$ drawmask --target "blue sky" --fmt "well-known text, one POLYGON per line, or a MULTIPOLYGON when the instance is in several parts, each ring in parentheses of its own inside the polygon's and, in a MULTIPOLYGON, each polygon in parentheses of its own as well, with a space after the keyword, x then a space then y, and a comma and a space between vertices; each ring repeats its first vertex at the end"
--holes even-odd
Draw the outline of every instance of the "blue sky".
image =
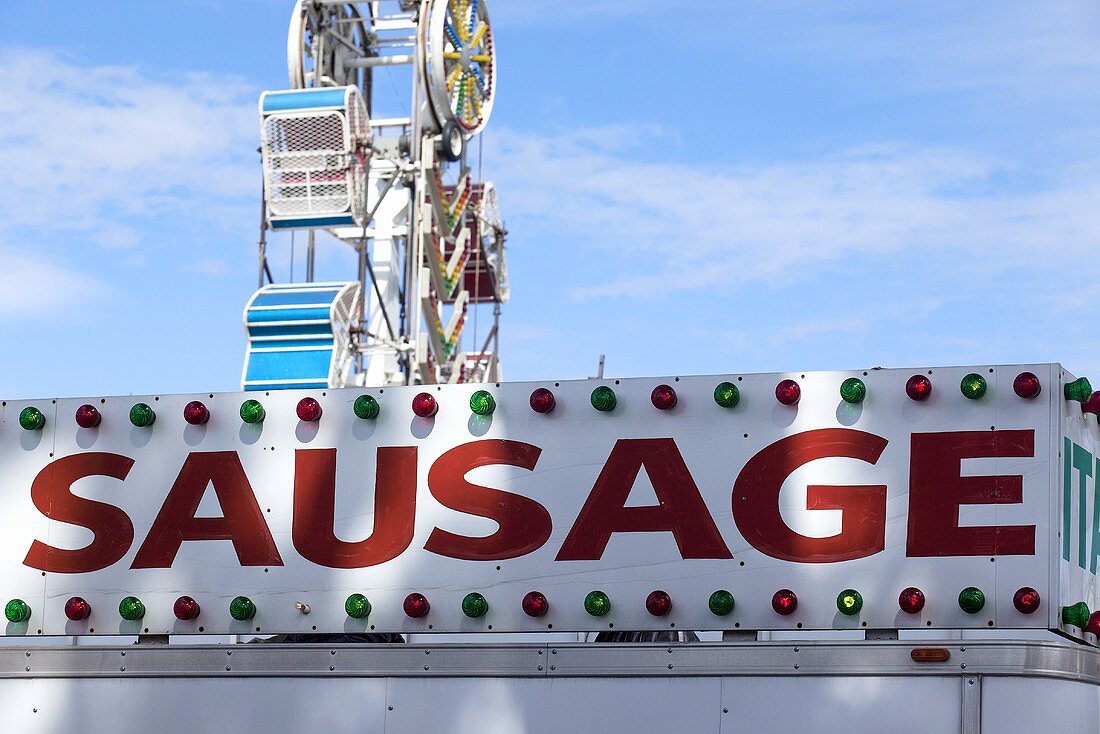
MULTIPOLYGON (((1090 0, 1028 2, 788 2, 605 0, 574 2, 491 0, 501 79, 494 116, 483 137, 485 173, 497 184, 508 229, 512 295, 503 319, 503 357, 507 379, 571 378, 593 374, 600 353, 615 376, 1046 361, 1060 361, 1079 374, 1100 374, 1100 347, 1093 338, 1100 234, 1100 6, 1090 0)), ((0 395, 12 397, 235 390, 243 354, 242 306, 254 289, 260 184, 255 103, 260 90, 285 87, 285 38, 290 0, 118 2, 13 3, 0 31, 0 395)), ((320 276, 349 278, 347 252, 332 243, 321 251, 320 276)), ((272 251, 277 278, 289 273, 289 241, 276 237, 272 251)))

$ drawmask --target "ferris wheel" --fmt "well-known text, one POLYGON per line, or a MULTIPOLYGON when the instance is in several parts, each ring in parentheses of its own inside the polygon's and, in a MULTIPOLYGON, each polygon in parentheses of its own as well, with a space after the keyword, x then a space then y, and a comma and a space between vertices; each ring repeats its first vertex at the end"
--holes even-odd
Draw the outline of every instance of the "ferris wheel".
POLYGON ((325 0, 296 0, 287 38, 289 80, 292 88, 358 85, 368 102, 370 98, 370 68, 415 63, 423 76, 432 115, 426 122, 436 132, 443 130, 452 121, 466 137, 478 134, 489 121, 495 99, 496 61, 493 33, 485 0, 410 0, 400 5, 416 14, 416 50, 415 54, 393 55, 383 52, 401 45, 397 39, 387 39, 373 33, 379 2, 332 3, 325 0))
POLYGON ((361 3, 367 8, 368 16, 365 20, 358 3, 324 4, 306 0, 296 0, 288 30, 287 52, 290 87, 297 89, 325 86, 358 86, 363 93, 369 93, 364 77, 369 80, 369 74, 363 74, 361 69, 349 63, 352 59, 365 58, 370 54, 371 42, 367 29, 370 25, 370 3, 361 3))
MULTIPOLYGON (((262 231, 305 231, 307 238, 306 283, 313 283, 316 234, 324 232, 355 248, 360 262, 353 289, 346 290, 350 316, 328 318, 323 325, 340 355, 352 355, 351 368, 336 370, 320 355, 310 364, 330 371, 330 386, 400 384, 499 378, 497 323, 509 290, 504 253, 505 229, 492 183, 475 180, 466 150, 468 141, 485 129, 494 107, 497 85, 496 53, 486 0, 294 0, 287 38, 289 90, 266 92, 260 101, 265 205, 262 231), (473 314, 492 306, 491 337, 481 342, 473 314), (398 90, 403 84, 412 85, 407 97, 398 90)), ((306 345, 250 344, 248 355, 265 355, 284 348, 293 355, 269 357, 272 364, 305 364, 306 345)), ((260 289, 276 287, 266 262, 266 239, 260 236, 260 289)), ((301 384, 300 375, 277 375, 254 381, 254 385, 301 384)), ((253 300, 252 310, 260 314, 271 294, 253 300)), ((252 327, 249 339, 263 330, 252 327)))
POLYGON ((427 35, 422 45, 425 77, 436 122, 441 129, 453 120, 466 135, 478 134, 488 122, 495 98, 496 66, 492 32, 486 4, 478 0, 433 0, 428 23, 423 27, 427 35))

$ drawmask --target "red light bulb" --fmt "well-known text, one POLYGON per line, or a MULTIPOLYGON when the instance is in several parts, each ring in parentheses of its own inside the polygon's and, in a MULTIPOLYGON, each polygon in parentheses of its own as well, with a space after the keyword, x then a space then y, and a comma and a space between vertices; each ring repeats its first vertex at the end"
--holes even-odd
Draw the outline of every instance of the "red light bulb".
POLYGON ((908 397, 915 401, 924 401, 930 396, 932 389, 932 383, 925 375, 914 375, 907 381, 905 389, 908 397))
POLYGON ((531 393, 530 400, 530 406, 532 410, 538 413, 543 414, 549 413, 554 410, 556 403, 554 394, 548 389, 544 388, 538 388, 531 393))
POLYGON ((676 406, 677 402, 677 395, 675 391, 671 386, 662 384, 654 388, 651 394, 651 402, 658 410, 669 410, 676 406))
POLYGON ((1018 396, 1025 399, 1030 399, 1038 396, 1041 392, 1041 384, 1038 377, 1034 373, 1028 372, 1023 372, 1016 377, 1013 384, 1013 389, 1018 396))
POLYGON ((672 607, 672 601, 669 595, 665 591, 657 590, 652 592, 647 596, 645 604, 648 612, 654 616, 666 616, 670 611, 672 607))
POLYGON ((201 425, 207 423, 210 417, 210 413, 206 406, 200 401, 191 401, 184 408, 183 414, 186 422, 191 425, 201 425))
POLYGON ((430 609, 429 603, 425 596, 419 593, 411 593, 405 599, 403 603, 403 608, 406 615, 412 618, 420 618, 426 616, 430 609))
POLYGON ((781 404, 788 405, 794 405, 799 402, 801 394, 801 389, 797 382, 791 379, 784 379, 776 386, 775 393, 777 399, 781 404))
POLYGON ((82 428, 94 428, 101 424, 101 414, 94 405, 86 404, 79 407, 75 414, 76 423, 82 428))
POLYGON ((316 422, 322 416, 322 408, 318 401, 311 397, 306 397, 299 401, 296 408, 296 412, 299 420, 306 422, 316 422))
POLYGON ((549 608, 549 603, 545 595, 538 591, 533 591, 526 594, 523 598, 521 604, 524 613, 532 617, 540 617, 546 614, 549 608))
POLYGON ((1100 635, 1100 610, 1091 614, 1086 625, 1083 629, 1084 632, 1090 633, 1096 635, 1100 635))
POLYGON ((1093 392, 1083 404, 1081 409, 1083 413, 1091 413, 1095 415, 1100 415, 1100 391, 1096 392, 1093 392))
POLYGON ((74 621, 80 621, 88 618, 91 610, 90 606, 86 600, 80 597, 72 597, 65 603, 65 614, 68 619, 74 621))
POLYGON ((1015 594, 1013 598, 1013 606, 1020 612, 1024 614, 1030 614, 1036 611, 1040 607, 1041 599, 1039 592, 1035 589, 1030 587, 1021 587, 1015 594))
POLYGON ((917 614, 925 607, 925 596, 921 590, 915 587, 908 587, 902 591, 899 597, 899 606, 903 612, 910 614, 917 614))
POLYGON ((772 606, 774 611, 778 614, 785 616, 792 614, 797 609, 797 598, 794 592, 788 589, 781 589, 774 594, 772 598, 772 606))
POLYGON ((436 400, 430 393, 420 393, 413 398, 412 405, 412 409, 415 415, 424 418, 432 417, 438 412, 438 405, 436 400))
POLYGON ((181 620, 192 620, 197 618, 201 611, 198 602, 190 596, 181 596, 175 601, 173 609, 174 615, 181 620))

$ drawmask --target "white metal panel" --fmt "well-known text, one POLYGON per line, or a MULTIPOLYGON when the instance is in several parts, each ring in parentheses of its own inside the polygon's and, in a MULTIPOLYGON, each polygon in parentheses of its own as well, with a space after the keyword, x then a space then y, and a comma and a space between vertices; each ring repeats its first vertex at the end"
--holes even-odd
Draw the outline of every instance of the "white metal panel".
MULTIPOLYGON (((910 731, 926 734, 957 734, 960 730, 962 696, 959 677, 931 677, 838 676, 807 678, 723 678, 721 734, 751 734, 799 732, 818 734, 849 734, 853 732, 910 731)), ((989 732, 1009 731, 995 728, 989 732)))
MULTIPOLYGON (((1046 627, 1045 615, 1020 616, 1012 607, 1012 593, 1024 584, 1039 589, 1046 604, 1057 596, 1049 582, 1051 463, 1048 456, 1052 399, 1059 403, 1050 365, 921 369, 935 384, 931 399, 919 404, 906 398, 903 384, 916 370, 712 376, 432 387, 440 412, 432 419, 415 418, 408 406, 419 388, 140 397, 58 401, 57 457, 92 451, 118 452, 136 461, 125 482, 90 477, 76 491, 122 507, 134 522, 135 542, 122 561, 95 573, 48 574, 49 606, 39 614, 47 633, 213 633, 348 631, 460 632, 631 629, 716 629, 1046 627), (888 441, 876 464, 845 458, 822 458, 792 472, 779 498, 783 521, 806 536, 830 536, 840 531, 841 511, 806 509, 806 485, 887 485, 884 551, 835 564, 782 561, 753 548, 737 529, 732 512, 732 486, 748 460, 783 437, 824 428, 861 431, 888 441), (914 432, 1034 430, 1033 458, 963 460, 962 475, 1022 475, 1023 503, 962 506, 961 525, 1035 525, 1036 553, 1029 556, 907 557, 911 439, 914 432), (682 559, 671 532, 614 533, 600 560, 554 560, 618 439, 672 438, 733 559, 682 559), (416 529, 408 550, 387 564, 341 570, 316 565, 297 554, 291 536, 295 450, 337 448, 336 535, 350 543, 370 536, 374 523, 374 483, 378 447, 415 447, 418 457, 416 529), (189 453, 235 451, 284 564, 241 567, 229 541, 185 541, 171 569, 129 568, 189 453), (527 442, 541 449, 534 471, 499 464, 469 471, 468 481, 528 497, 545 506, 554 524, 547 544, 524 556, 498 561, 456 560, 423 550, 434 528, 470 537, 493 534, 496 522, 445 508, 428 490, 428 470, 442 453, 480 439, 527 442), (1011 380, 1025 368, 1040 374, 1046 389, 1038 400, 1022 400, 1011 391, 1011 380), (120 623, 115 607, 128 593, 141 597, 149 611, 142 624, 120 623), (920 616, 900 613, 896 596, 910 584, 923 589, 929 602, 920 616), (534 588, 546 593, 551 603, 549 615, 535 620, 521 613, 520 598, 534 588), (61 613, 66 597, 80 594, 92 603, 92 618, 74 627, 61 613), (965 400, 957 385, 971 370, 988 375, 990 390, 981 400, 965 400), (847 618, 837 612, 835 597, 843 588, 857 588, 866 600, 862 614, 847 618), (227 604, 238 593, 252 597, 260 611, 251 623, 230 621, 227 604), (182 593, 196 597, 204 612, 195 622, 180 622, 171 614, 172 601, 182 593), (733 615, 719 619, 706 609, 710 592, 729 588, 738 600, 733 615), (711 394, 717 382, 729 379, 739 386, 742 398, 734 410, 716 407, 711 394), (956 600, 966 585, 984 589, 988 601, 981 615, 965 615, 956 600), (427 595, 433 611, 424 619, 412 620, 401 612, 401 601, 412 590, 427 595), (869 395, 860 406, 841 402, 838 385, 851 375, 866 381, 869 395), (588 397, 596 384, 608 384, 618 393, 618 406, 610 414, 594 411, 588 397), (349 620, 342 602, 352 592, 366 593, 374 609, 368 621, 349 620), (787 618, 773 613, 770 595, 785 586, 799 594, 799 610, 787 618), (599 619, 583 613, 582 600, 594 588, 609 593, 613 611, 599 619), (780 405, 774 397, 775 383, 786 376, 799 381, 803 397, 796 407, 780 405), (377 421, 360 421, 350 407, 363 391, 378 397, 383 409, 377 421), (488 616, 468 620, 458 609, 469 591, 481 591, 491 603, 488 616), (498 407, 492 417, 471 415, 468 397, 482 386, 494 393, 498 407), (666 618, 651 617, 644 608, 645 596, 656 588, 670 593, 674 608, 666 618), (262 425, 243 425, 236 412, 244 398, 262 399, 268 414, 262 425), (94 402, 105 415, 98 429, 79 429, 71 417, 82 402, 94 402), (159 419, 147 430, 129 426, 127 412, 139 400, 155 406, 159 419), (180 414, 191 399, 203 399, 213 416, 205 426, 186 426, 180 414), (661 382, 675 386, 680 402, 667 412, 650 405, 650 391, 661 382), (546 416, 527 407, 532 388, 553 388, 558 407, 546 416), (319 423, 302 423, 294 406, 307 393, 318 399, 325 410, 319 423), (295 602, 309 604, 310 615, 296 611, 295 602)), ((21 449, 22 431, 0 434, 0 451, 22 457, 21 474, 0 466, 9 501, 7 516, 29 544, 31 524, 43 521, 28 499, 29 480, 50 458, 21 449)), ((49 529, 50 543, 76 549, 89 542, 88 530, 56 522, 49 529)), ((642 469, 627 505, 654 505, 653 484, 642 469)), ((21 543, 2 556, 3 573, 26 574, 21 543)), ((209 488, 198 515, 217 515, 221 512, 209 488)))
POLYGON ((1051 731, 1082 734, 1096 732, 1100 722, 1100 687, 1081 682, 1032 678, 1006 678, 985 676, 982 687, 982 732, 1006 732, 1051 731))
POLYGON ((26 734, 53 734, 64 731, 79 731, 88 734, 192 734, 199 732, 279 732, 322 731, 335 734, 374 734, 386 731, 386 680, 286 678, 198 679, 156 679, 125 680, 117 679, 54 679, 31 681, 4 681, 0 688, 4 725, 18 723, 26 734))
POLYGON ((667 679, 656 678, 640 679, 620 678, 543 680, 533 679, 474 679, 425 680, 391 679, 387 730, 395 732, 431 731, 440 734, 560 734, 564 732, 682 732, 715 733, 719 732, 720 678, 667 679))

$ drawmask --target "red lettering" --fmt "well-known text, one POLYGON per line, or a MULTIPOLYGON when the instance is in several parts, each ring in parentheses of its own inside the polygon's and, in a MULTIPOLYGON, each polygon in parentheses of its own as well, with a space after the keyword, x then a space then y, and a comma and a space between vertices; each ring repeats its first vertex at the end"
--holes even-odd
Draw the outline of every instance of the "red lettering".
POLYGON ((170 568, 183 542, 205 540, 230 540, 242 566, 282 566, 282 561, 236 452, 195 452, 188 456, 130 568, 170 568), (194 517, 208 485, 213 486, 223 513, 222 517, 194 517))
POLYGON ((560 550, 555 560, 600 560, 612 533, 619 532, 672 532, 682 558, 732 558, 673 439, 625 439, 617 441, 590 494, 560 550), (644 467, 660 503, 654 506, 624 507, 639 472, 644 467))
POLYGON ((71 493, 72 484, 83 478, 94 476, 107 476, 121 481, 125 479, 134 463, 133 459, 112 453, 85 453, 57 459, 45 467, 36 477, 31 486, 31 500, 41 513, 52 520, 84 527, 93 533, 93 540, 86 547, 77 550, 59 549, 34 539, 23 564, 43 571, 58 573, 87 573, 103 569, 117 562, 127 553, 135 536, 131 520, 123 510, 113 505, 77 496, 71 493))
POLYGON ((334 531, 336 468, 336 449, 312 449, 296 451, 292 531, 293 545, 303 557, 318 565, 333 568, 361 568, 380 564, 395 558, 408 548, 412 540, 415 522, 417 451, 416 447, 379 447, 377 451, 374 509, 374 528, 371 537, 359 542, 345 542, 336 537, 334 531))
POLYGON ((507 465, 533 470, 541 452, 540 448, 526 443, 503 440, 481 440, 462 445, 443 454, 431 467, 428 477, 429 490, 439 502, 450 509, 495 520, 499 527, 493 534, 483 537, 469 537, 434 528, 424 548, 436 554, 464 560, 502 560, 524 555, 540 548, 550 536, 552 529, 552 517, 541 504, 527 497, 470 483, 465 478, 467 473, 479 467, 491 465, 507 465))
POLYGON ((1034 555, 1035 525, 959 527, 959 513, 961 504, 1009 504, 1022 502, 1023 479, 1018 475, 961 477, 961 460, 970 458, 1005 457, 1024 458, 1034 456, 1034 430, 1008 430, 1004 431, 974 431, 912 434, 911 451, 907 553, 908 557, 1011 555, 1034 555))
POLYGON ((781 517, 778 501, 782 484, 793 471, 812 461, 828 457, 845 457, 875 464, 888 443, 886 439, 869 433, 848 429, 821 429, 788 436, 766 447, 748 461, 736 480, 733 490, 733 518, 743 537, 758 550, 772 557, 790 561, 813 563, 837 562, 865 557, 883 550, 885 544, 886 486, 808 486, 807 491, 807 510, 842 510, 841 531, 837 535, 821 538, 804 536, 790 529, 781 517))

